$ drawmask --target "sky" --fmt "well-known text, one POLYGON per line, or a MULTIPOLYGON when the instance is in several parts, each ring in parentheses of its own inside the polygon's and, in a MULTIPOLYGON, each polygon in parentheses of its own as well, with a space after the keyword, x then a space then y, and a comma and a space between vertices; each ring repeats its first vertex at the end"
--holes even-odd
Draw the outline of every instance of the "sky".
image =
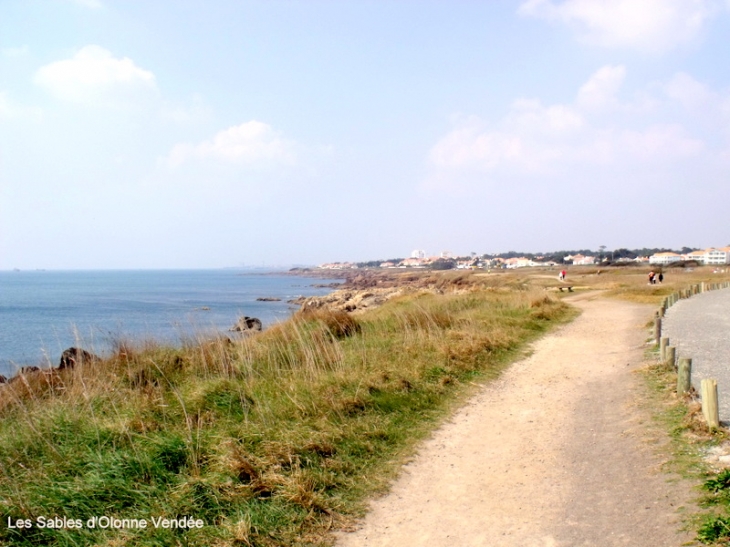
POLYGON ((403 257, 418 249, 432 255, 575 249, 722 246, 730 243, 730 0, 305 0, 0 0, 0 269, 121 269, 307 265, 403 257))

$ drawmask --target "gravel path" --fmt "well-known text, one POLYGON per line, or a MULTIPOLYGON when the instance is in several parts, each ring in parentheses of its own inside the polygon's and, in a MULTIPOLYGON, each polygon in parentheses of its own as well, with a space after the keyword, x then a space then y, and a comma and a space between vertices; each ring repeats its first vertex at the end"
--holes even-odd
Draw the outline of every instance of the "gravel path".
POLYGON ((677 347, 677 357, 692 357, 692 383, 699 393, 701 380, 705 378, 717 378, 720 420, 726 424, 730 423, 730 289, 706 292, 678 302, 667 311, 662 326, 662 336, 670 338, 670 345, 677 347))
POLYGON ((679 530, 678 507, 693 497, 687 484, 663 474, 655 446, 666 438, 636 402, 643 397, 641 381, 632 372, 643 360, 646 322, 651 318, 652 307, 579 295, 570 299, 584 311, 575 321, 535 343, 533 355, 509 368, 498 381, 486 386, 429 439, 405 468, 388 495, 374 502, 359 531, 338 534, 338 547, 679 547, 692 538, 679 530))

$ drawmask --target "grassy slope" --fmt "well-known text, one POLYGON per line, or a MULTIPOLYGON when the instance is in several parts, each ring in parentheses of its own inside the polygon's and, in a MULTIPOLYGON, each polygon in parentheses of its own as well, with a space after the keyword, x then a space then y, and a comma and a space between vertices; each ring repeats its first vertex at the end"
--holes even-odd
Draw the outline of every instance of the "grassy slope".
POLYGON ((573 312, 560 302, 531 291, 473 290, 457 295, 424 295, 396 301, 357 318, 325 312, 303 315, 242 342, 206 342, 182 349, 120 347, 116 355, 105 362, 51 374, 33 373, 0 389, 0 541, 14 545, 303 545, 327 543, 327 530, 363 513, 365 497, 385 488, 403 459, 475 379, 494 377, 524 343, 545 331, 554 322, 568 319, 573 312), (9 529, 7 519, 36 519, 40 516, 85 519, 101 515, 141 519, 188 516, 205 520, 204 529, 185 530, 9 529))

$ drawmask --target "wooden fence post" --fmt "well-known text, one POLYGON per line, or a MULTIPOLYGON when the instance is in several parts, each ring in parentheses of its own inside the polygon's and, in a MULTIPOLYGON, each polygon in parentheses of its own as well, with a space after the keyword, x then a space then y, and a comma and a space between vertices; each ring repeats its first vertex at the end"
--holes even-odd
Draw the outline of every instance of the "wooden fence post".
POLYGON ((677 384, 677 394, 681 396, 686 394, 690 391, 691 385, 691 370, 692 362, 691 358, 683 358, 679 358, 677 384))
POLYGON ((655 342, 658 345, 660 342, 661 335, 662 321, 661 317, 657 315, 655 318, 654 330, 654 334, 655 342))
POLYGON ((660 340, 659 349, 659 353, 660 361, 664 362, 666 359, 666 349, 669 344, 669 338, 665 337, 661 337, 660 340))
POLYGON ((719 414, 717 390, 717 381, 714 379, 703 379, 701 382, 701 388, 702 408, 704 416, 710 429, 715 429, 719 427, 719 414))
POLYGON ((665 354, 664 362, 669 363, 673 366, 675 370, 677 369, 676 356, 676 348, 673 346, 667 346, 665 354))

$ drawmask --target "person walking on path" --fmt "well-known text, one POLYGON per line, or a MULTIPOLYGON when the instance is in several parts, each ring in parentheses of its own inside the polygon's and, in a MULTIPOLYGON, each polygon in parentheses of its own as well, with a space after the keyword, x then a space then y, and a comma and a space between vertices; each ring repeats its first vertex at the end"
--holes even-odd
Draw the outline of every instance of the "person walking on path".
POLYGON ((562 270, 559 275, 559 279, 560 281, 564 281, 567 273, 565 270, 562 270))

